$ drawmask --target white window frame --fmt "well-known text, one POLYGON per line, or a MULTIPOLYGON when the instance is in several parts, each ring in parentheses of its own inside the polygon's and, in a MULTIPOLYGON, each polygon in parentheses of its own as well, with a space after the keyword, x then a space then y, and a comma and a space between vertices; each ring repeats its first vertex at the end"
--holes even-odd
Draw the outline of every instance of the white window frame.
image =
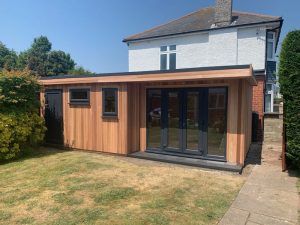
POLYGON ((271 100, 270 104, 271 102, 270 106, 270 110, 271 114, 274 110, 273 107, 274 109, 274 84, 272 83, 266 83, 266 95, 270 95, 271 97, 270 102, 271 100), (271 90, 268 90, 267 86, 269 85, 271 86, 271 90))
POLYGON ((176 44, 172 44, 172 45, 164 45, 160 46, 159 51, 160 49, 159 61, 160 59, 160 68, 161 66, 161 55, 167 55, 167 63, 166 70, 170 70, 170 54, 175 53, 176 55, 176 68, 174 69, 177 69, 177 46, 176 44), (175 46, 176 48, 176 50, 170 50, 170 48, 171 46, 175 46), (165 51, 161 51, 162 46, 163 47, 167 47, 167 50, 165 51))
POLYGON ((268 43, 272 43, 273 45, 273 58, 269 58, 268 53, 268 48, 267 51, 267 61, 273 61, 277 60, 275 58, 275 32, 269 32, 268 30, 267 35, 267 49, 268 47, 268 43), (272 39, 268 38, 268 34, 272 34, 273 38, 272 36, 272 39))

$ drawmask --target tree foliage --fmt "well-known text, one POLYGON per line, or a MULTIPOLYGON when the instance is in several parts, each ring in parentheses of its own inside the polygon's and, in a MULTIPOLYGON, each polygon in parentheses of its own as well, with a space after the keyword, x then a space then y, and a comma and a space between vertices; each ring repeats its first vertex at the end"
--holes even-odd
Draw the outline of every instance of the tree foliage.
POLYGON ((67 74, 69 74, 69 71, 74 69, 75 65, 74 61, 72 60, 70 55, 62 51, 53 51, 49 53, 48 58, 48 64, 47 68, 48 72, 48 75, 67 74))
POLYGON ((280 86, 284 101, 284 114, 286 128, 287 148, 287 157, 290 163, 296 167, 300 168, 300 30, 289 32, 283 42, 280 56, 279 77, 280 86))
POLYGON ((0 70, 3 69, 9 70, 16 67, 17 63, 18 56, 17 55, 15 51, 8 49, 1 41, 0 44, 0 70))
POLYGON ((52 50, 52 43, 44 36, 39 36, 41 37, 35 38, 30 48, 22 52, 18 55, 15 51, 8 49, 5 45, 0 42, 0 70, 3 69, 10 71, 11 70, 22 70, 27 69, 37 76, 48 76, 78 73, 83 72, 82 75, 91 73, 90 72, 81 67, 75 67, 76 64, 69 54, 63 51, 59 50, 52 50))
POLYGON ((75 67, 74 69, 68 71, 69 75, 86 75, 95 74, 91 72, 92 71, 87 70, 80 66, 79 67, 75 67))
POLYGON ((44 137, 45 127, 43 118, 39 116, 39 101, 37 97, 37 93, 41 89, 36 77, 32 75, 29 71, 8 71, 2 70, 0 73, 0 161, 12 159, 16 157, 30 146, 35 145, 42 141, 44 137))

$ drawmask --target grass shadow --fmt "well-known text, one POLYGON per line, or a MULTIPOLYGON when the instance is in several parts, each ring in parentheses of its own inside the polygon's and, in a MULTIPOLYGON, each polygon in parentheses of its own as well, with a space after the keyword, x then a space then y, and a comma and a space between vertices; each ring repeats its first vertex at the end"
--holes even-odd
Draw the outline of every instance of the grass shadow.
POLYGON ((40 146, 39 147, 28 149, 21 154, 18 158, 12 160, 6 161, 0 161, 0 165, 6 165, 12 163, 21 162, 25 161, 29 159, 40 158, 63 153, 71 151, 72 150, 53 148, 55 147, 40 146))

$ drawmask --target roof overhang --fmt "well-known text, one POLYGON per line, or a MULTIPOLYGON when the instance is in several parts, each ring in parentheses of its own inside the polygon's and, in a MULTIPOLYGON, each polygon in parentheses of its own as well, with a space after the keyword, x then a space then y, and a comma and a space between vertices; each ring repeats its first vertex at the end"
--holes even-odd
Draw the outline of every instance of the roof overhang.
POLYGON ((45 86, 52 85, 59 85, 80 84, 103 83, 123 83, 156 82, 186 81, 200 81, 228 79, 245 79, 252 85, 256 85, 257 83, 254 75, 252 65, 239 65, 237 66, 213 67, 198 68, 188 69, 181 69, 173 71, 154 71, 140 72, 124 73, 104 74, 85 76, 65 76, 43 78, 40 80, 41 84, 45 86))
POLYGON ((214 28, 196 30, 184 32, 173 33, 161 35, 144 37, 140 38, 136 38, 128 37, 123 39, 123 42, 128 44, 129 43, 144 41, 151 40, 159 39, 163 38, 176 37, 180 35, 189 35, 193 34, 198 33, 208 32, 216 30, 221 30, 235 28, 243 28, 263 25, 267 26, 271 29, 275 29, 276 27, 280 27, 280 30, 283 22, 283 20, 280 16, 280 18, 268 21, 266 21, 251 23, 233 25, 222 27, 212 27, 214 28))

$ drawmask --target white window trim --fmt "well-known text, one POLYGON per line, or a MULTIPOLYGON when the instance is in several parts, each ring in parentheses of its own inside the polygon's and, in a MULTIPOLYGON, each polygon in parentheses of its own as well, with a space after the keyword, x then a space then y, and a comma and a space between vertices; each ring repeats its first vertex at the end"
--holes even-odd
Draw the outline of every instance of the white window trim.
POLYGON ((274 84, 272 83, 266 83, 266 95, 271 95, 270 104, 271 102, 270 107, 271 107, 270 110, 271 114, 274 110, 273 107, 274 109, 274 84), (271 85, 271 90, 267 90, 267 85, 271 85))
MULTIPOLYGON (((273 43, 273 58, 268 58, 268 54, 269 53, 267 53, 267 57, 267 61, 274 61, 276 60, 275 57, 276 59, 275 54, 275 32, 267 32, 267 48, 268 48, 268 43, 270 42, 273 43), (268 38, 268 34, 272 34, 273 36, 273 38, 271 39, 268 38)), ((268 52, 268 49, 267 50, 267 51, 268 52)))
MULTIPOLYGON (((167 63, 166 70, 170 70, 170 54, 175 53, 177 53, 177 45, 173 44, 174 45, 164 45, 160 46, 159 50, 160 50, 159 58, 160 62, 160 66, 161 64, 161 55, 167 55, 167 63), (170 46, 176 46, 176 50, 170 50, 170 46), (167 50, 165 51, 161 51, 161 47, 167 47, 167 50)), ((177 58, 177 55, 176 56, 177 58)), ((176 64, 177 66, 177 63, 176 64)))

